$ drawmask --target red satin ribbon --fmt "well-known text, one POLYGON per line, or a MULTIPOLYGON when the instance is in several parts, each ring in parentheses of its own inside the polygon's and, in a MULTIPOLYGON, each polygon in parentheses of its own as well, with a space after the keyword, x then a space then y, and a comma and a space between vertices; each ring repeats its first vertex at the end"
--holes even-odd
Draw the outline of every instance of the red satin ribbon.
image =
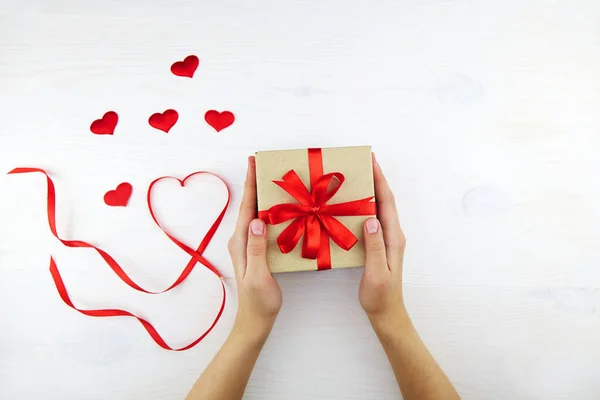
POLYGON ((330 244, 330 237, 338 246, 347 251, 355 245, 358 238, 333 216, 351 216, 376 215, 376 205, 371 200, 375 197, 370 197, 348 202, 330 205, 326 204, 338 191, 345 180, 344 175, 338 172, 323 174, 322 153, 320 148, 310 148, 308 152, 309 171, 312 191, 308 190, 294 170, 290 170, 283 176, 282 181, 273 181, 295 199, 299 203, 289 203, 276 205, 267 210, 259 212, 259 218, 263 219, 266 223, 276 225, 289 220, 293 220, 282 232, 276 240, 282 253, 290 253, 295 247, 303 236, 302 257, 309 259, 317 259, 318 270, 331 269, 330 244))
POLYGON ((178 278, 165 290, 154 292, 144 289, 134 282, 108 253, 101 249, 84 241, 62 239, 58 236, 55 217, 55 208, 56 200, 55 187, 52 180, 44 170, 36 168, 15 168, 8 174, 16 174, 38 172, 46 175, 47 185, 47 210, 49 226, 53 235, 67 247, 78 248, 90 248, 95 250, 122 281, 134 289, 149 294, 159 294, 172 290, 184 281, 197 263, 201 263, 219 278, 222 289, 222 302, 219 311, 210 327, 198 338, 191 343, 181 348, 173 348, 169 346, 150 323, 143 319, 126 311, 117 309, 107 309, 85 310, 75 307, 69 297, 66 288, 53 258, 50 259, 50 271, 56 287, 62 300, 70 307, 85 315, 97 317, 129 316, 137 319, 143 326, 154 341, 161 347, 167 350, 180 351, 192 348, 208 335, 218 322, 223 312, 226 301, 226 292, 222 274, 206 259, 202 255, 222 221, 230 202, 230 191, 225 181, 218 176, 209 172, 196 172, 181 180, 171 177, 162 177, 155 180, 149 185, 147 199, 148 205, 152 218, 162 231, 179 247, 192 257, 178 278), (227 202, 201 242, 197 250, 194 250, 177 239, 162 228, 153 211, 151 201, 151 192, 154 185, 162 179, 177 179, 183 187, 186 180, 191 177, 200 174, 211 175, 219 179, 227 189, 227 202))

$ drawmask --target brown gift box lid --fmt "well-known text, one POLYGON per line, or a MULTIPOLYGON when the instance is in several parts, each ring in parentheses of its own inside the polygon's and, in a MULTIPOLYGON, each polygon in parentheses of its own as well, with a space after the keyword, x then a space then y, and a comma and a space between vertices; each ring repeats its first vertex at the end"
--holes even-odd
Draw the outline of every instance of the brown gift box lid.
MULTIPOLYGON (((272 181, 280 181, 285 173, 293 169, 298 175, 306 187, 310 190, 308 149, 296 150, 260 151, 256 153, 257 200, 259 211, 267 210, 276 204, 297 203, 290 195, 272 181)), ((326 204, 334 204, 357 200, 374 196, 374 189, 371 148, 370 146, 322 148, 323 173, 340 172, 345 176, 345 181, 334 196, 326 204)), ((318 269, 316 260, 301 258, 302 239, 291 253, 283 254, 277 244, 277 237, 293 220, 276 225, 268 225, 267 230, 268 249, 267 260, 271 272, 284 272, 314 270, 318 269)), ((330 238, 331 268, 343 268, 364 266, 365 258, 363 222, 371 216, 336 216, 359 240, 349 251, 342 250, 330 238)))

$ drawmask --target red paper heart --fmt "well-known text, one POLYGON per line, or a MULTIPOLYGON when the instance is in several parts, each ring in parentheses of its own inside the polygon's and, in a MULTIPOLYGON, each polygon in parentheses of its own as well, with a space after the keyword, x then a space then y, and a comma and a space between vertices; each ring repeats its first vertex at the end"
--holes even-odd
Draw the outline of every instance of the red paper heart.
POLYGON ((178 120, 178 115, 177 111, 172 109, 168 109, 162 113, 156 113, 151 116, 148 121, 151 126, 155 128, 163 131, 167 134, 172 127, 173 127, 178 120))
POLYGON ((199 60, 197 56, 191 55, 186 57, 183 61, 178 61, 171 65, 171 71, 174 75, 179 76, 192 78, 199 64, 199 60))
POLYGON ((125 207, 129 200, 132 193, 132 185, 126 182, 125 182, 118 185, 116 189, 108 191, 104 196, 104 200, 107 205, 112 206, 120 206, 125 207))
POLYGON ((100 135, 106 135, 104 134, 112 135, 118 122, 118 114, 113 111, 107 111, 101 119, 96 120, 91 124, 90 129, 92 133, 100 135))
POLYGON ((219 112, 215 110, 210 110, 205 113, 205 118, 206 122, 214 128, 218 132, 232 125, 235 120, 234 114, 228 111, 219 112))

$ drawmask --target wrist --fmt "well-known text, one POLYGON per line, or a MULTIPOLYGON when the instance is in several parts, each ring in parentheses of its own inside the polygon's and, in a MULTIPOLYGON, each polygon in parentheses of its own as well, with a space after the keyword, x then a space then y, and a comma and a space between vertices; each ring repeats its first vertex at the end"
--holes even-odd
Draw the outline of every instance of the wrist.
POLYGON ((401 334, 412 328, 412 322, 404 305, 399 305, 399 306, 380 312, 367 314, 373 328, 378 336, 385 335, 390 335, 401 334))
POLYGON ((275 319, 269 320, 256 317, 247 316, 238 312, 234 325, 232 329, 231 335, 242 340, 255 344, 262 345, 267 339, 272 329, 275 319))

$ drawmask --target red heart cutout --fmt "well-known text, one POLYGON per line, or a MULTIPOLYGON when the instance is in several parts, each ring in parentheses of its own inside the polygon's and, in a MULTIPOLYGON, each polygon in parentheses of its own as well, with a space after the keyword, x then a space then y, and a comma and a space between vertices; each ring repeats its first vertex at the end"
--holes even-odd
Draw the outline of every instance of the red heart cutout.
POLYGON ((112 135, 118 122, 118 114, 113 111, 107 111, 101 119, 96 120, 91 124, 90 129, 92 133, 100 135, 106 135, 104 134, 112 135))
POLYGON ((234 114, 232 112, 228 111, 219 112, 215 110, 210 110, 205 113, 205 118, 206 122, 214 128, 218 132, 232 125, 235 120, 234 114))
POLYGON ((125 207, 129 200, 132 193, 132 185, 126 182, 125 182, 118 185, 116 189, 108 191, 104 196, 104 200, 107 205, 112 206, 120 206, 125 207))
POLYGON ((178 120, 178 115, 177 111, 172 109, 168 109, 162 113, 156 113, 151 116, 148 121, 151 126, 162 131, 166 133, 173 127, 178 120))
POLYGON ((199 60, 197 56, 191 55, 186 57, 183 61, 178 61, 171 65, 171 71, 174 75, 179 76, 192 78, 199 64, 199 60))

